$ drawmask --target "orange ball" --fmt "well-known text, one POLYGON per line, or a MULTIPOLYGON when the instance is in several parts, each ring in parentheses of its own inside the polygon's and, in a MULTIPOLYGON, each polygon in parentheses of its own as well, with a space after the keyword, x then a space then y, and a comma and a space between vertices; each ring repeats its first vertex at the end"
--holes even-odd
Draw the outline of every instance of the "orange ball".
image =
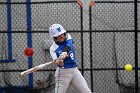
POLYGON ((26 48, 24 51, 25 56, 30 57, 34 54, 34 52, 32 48, 26 48))

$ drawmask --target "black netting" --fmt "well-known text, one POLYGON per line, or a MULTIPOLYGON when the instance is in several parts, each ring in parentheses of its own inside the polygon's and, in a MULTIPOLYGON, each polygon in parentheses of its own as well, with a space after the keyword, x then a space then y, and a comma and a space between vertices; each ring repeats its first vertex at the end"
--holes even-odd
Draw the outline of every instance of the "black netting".
MULTIPOLYGON (((138 30, 140 30, 140 15, 139 17, 140 13, 140 3, 138 3, 138 14, 137 12, 138 16, 138 30)), ((140 1, 139 0, 139 2, 140 2, 140 1)))
POLYGON ((112 3, 108 2, 104 3, 99 3, 97 2, 92 8, 92 30, 133 30, 134 28, 134 2, 132 3, 112 3))
MULTIPOLYGON (((31 3, 27 3, 26 0, 1 0, 0 3, 0 77, 0 93, 19 93, 54 93, 55 82, 54 81, 54 73, 56 68, 53 64, 41 70, 36 72, 31 75, 24 77, 20 77, 20 72, 29 68, 29 65, 32 65, 32 67, 48 62, 52 60, 49 52, 49 48, 53 41, 51 37, 49 36, 48 31, 49 26, 55 23, 60 23, 70 33, 74 40, 74 44, 76 51, 77 61, 78 67, 85 78, 89 87, 92 91, 94 93, 139 93, 139 86, 136 85, 139 84, 139 74, 137 78, 136 74, 135 66, 140 64, 135 61, 139 61, 139 39, 140 36, 138 31, 140 26, 139 24, 140 4, 138 0, 137 7, 137 11, 135 11, 136 7, 134 1, 96 1, 95 5, 91 7, 88 6, 91 0, 82 0, 83 4, 83 7, 81 7, 77 4, 76 0, 62 0, 64 1, 56 0, 31 0, 31 3), (31 64, 28 58, 24 54, 24 49, 30 44, 32 44, 32 48, 34 49, 35 53, 32 57, 31 64), (134 70, 130 72, 126 72, 124 69, 124 65, 128 63, 133 64, 134 70), (7 1, 11 1, 11 3, 7 3, 7 1), (136 55, 138 55, 138 59, 137 60, 136 55), (136 83, 136 78, 138 80, 136 83), (91 8, 91 12, 89 9, 91 8)), ((70 85, 66 93, 79 93, 70 85)))
POLYGON ((81 24, 80 13, 80 9, 79 11, 80 7, 79 8, 78 4, 74 3, 46 3, 42 4, 42 3, 40 4, 34 4, 30 5, 32 6, 32 24, 33 30, 37 31, 39 30, 43 30, 48 31, 49 26, 55 23, 57 23, 61 24, 66 27, 67 30, 81 30, 81 26, 80 22, 81 24))

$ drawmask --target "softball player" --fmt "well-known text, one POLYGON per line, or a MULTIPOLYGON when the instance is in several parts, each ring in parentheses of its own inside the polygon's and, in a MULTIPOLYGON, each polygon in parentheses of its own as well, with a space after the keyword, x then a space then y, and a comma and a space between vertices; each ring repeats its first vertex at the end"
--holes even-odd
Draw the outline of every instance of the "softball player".
POLYGON ((68 87, 70 84, 77 90, 81 93, 91 93, 91 91, 88 87, 86 82, 84 78, 80 72, 77 68, 76 60, 75 51, 73 44, 73 40, 70 34, 66 34, 66 30, 59 24, 53 24, 49 29, 49 34, 54 40, 54 41, 50 48, 50 53, 53 59, 54 61, 55 59, 55 65, 56 63, 57 67, 55 74, 55 80, 56 84, 55 89, 55 93, 66 93, 66 91, 68 87), (67 54, 69 56, 64 59, 57 59, 64 55, 66 52, 67 54))

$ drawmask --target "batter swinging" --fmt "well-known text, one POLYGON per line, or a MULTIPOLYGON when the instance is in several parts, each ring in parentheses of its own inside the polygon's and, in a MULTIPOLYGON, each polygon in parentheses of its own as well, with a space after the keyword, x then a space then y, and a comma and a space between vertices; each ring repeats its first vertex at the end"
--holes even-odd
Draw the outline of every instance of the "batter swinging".
POLYGON ((75 51, 73 43, 73 40, 70 34, 66 34, 66 30, 64 30, 64 28, 59 24, 54 24, 50 26, 49 30, 49 34, 54 40, 54 41, 50 48, 50 53, 57 66, 57 68, 55 74, 55 80, 56 84, 55 89, 55 93, 66 93, 66 91, 69 85, 71 84, 75 89, 81 93, 91 93, 91 91, 88 87, 86 82, 84 78, 80 72, 77 68, 76 60, 75 51), (62 55, 64 54, 62 53, 67 53, 68 57, 64 59, 57 59, 62 55))

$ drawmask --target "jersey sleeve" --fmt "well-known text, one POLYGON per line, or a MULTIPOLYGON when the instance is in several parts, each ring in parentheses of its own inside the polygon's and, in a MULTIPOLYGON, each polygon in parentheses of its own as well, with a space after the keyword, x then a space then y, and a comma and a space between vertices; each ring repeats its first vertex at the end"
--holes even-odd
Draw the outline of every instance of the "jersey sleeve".
POLYGON ((57 57, 57 56, 53 49, 50 48, 50 54, 53 60, 58 58, 57 57))
POLYGON ((70 34, 68 34, 67 42, 66 46, 68 46, 72 48, 73 46, 73 40, 70 34))

